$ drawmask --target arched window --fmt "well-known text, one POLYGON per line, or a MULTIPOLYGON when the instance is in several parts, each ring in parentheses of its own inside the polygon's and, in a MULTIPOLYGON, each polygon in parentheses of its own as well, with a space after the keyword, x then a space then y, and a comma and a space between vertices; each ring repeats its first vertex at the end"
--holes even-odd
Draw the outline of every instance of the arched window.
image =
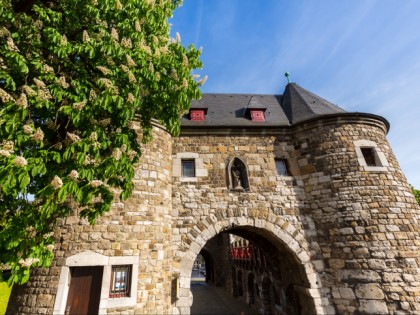
POLYGON ((250 189, 249 184, 247 167, 243 160, 237 157, 235 157, 229 162, 227 170, 228 186, 230 190, 239 190, 237 191, 243 190, 247 191, 250 189))

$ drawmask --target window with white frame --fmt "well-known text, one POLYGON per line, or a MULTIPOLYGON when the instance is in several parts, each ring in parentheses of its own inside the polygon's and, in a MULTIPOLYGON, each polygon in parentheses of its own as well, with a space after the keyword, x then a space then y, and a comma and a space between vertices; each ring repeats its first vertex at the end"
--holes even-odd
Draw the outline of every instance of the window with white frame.
POLYGON ((363 167, 365 171, 387 171, 387 168, 389 165, 385 156, 376 142, 369 140, 356 140, 354 142, 356 154, 358 159, 359 165, 363 167))
POLYGON ((178 177, 180 182, 197 182, 200 177, 204 177, 208 176, 208 172, 203 159, 198 153, 192 152, 180 152, 173 156, 173 162, 172 177, 178 177))

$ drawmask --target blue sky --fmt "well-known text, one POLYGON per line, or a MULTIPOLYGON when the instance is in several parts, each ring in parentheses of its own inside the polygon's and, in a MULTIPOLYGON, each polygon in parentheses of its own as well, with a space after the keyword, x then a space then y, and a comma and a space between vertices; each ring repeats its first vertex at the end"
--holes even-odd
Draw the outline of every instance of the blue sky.
POLYGON ((409 183, 420 189, 420 62, 420 0, 354 0, 350 1, 328 0, 315 1, 267 0, 184 0, 183 6, 175 10, 174 17, 170 21, 173 33, 180 32, 183 45, 193 43, 197 47, 203 47, 202 59, 204 66, 199 73, 210 77, 202 88, 202 92, 282 94, 287 81, 283 74, 288 71, 292 81, 348 111, 367 112, 383 116, 390 122, 391 127, 388 138, 409 183))

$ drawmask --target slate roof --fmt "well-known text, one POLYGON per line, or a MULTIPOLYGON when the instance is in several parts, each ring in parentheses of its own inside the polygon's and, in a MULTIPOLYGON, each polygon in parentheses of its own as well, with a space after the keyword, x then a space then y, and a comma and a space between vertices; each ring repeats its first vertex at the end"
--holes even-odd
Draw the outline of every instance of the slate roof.
POLYGON ((192 101, 191 108, 206 108, 207 112, 204 121, 191 121, 188 114, 181 118, 181 126, 192 127, 260 127, 289 126, 296 123, 324 115, 342 113, 346 113, 343 109, 308 91, 294 83, 289 83, 286 87, 283 95, 235 94, 203 94, 201 99, 197 101, 192 101), (253 122, 250 118, 248 108, 261 109, 265 109, 265 122, 253 122))

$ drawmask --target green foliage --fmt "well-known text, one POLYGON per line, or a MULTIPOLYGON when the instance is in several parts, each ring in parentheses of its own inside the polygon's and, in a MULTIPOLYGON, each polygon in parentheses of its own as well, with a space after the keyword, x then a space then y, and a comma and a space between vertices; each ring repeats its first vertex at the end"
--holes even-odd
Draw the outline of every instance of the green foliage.
POLYGON ((415 189, 412 185, 410 185, 412 192, 418 204, 420 205, 420 190, 415 189))
POLYGON ((9 287, 7 283, 5 282, 0 282, 0 315, 5 314, 6 312, 9 299, 11 293, 12 287, 9 287))
MULTIPOLYGON (((23 283, 28 280, 31 268, 39 266, 46 267, 52 262, 54 245, 53 231, 58 219, 66 216, 73 210, 93 223, 97 217, 110 209, 115 189, 120 190, 122 199, 129 197, 132 190, 133 166, 141 155, 137 132, 133 128, 133 121, 139 121, 143 140, 150 138, 151 120, 156 118, 173 134, 180 133, 179 117, 188 109, 190 100, 201 96, 199 89, 204 80, 195 81, 190 71, 201 67, 200 52, 191 45, 187 48, 182 46, 178 34, 176 39, 170 39, 168 19, 179 1, 161 0, 83 0, 37 1, 23 12, 15 12, 13 0, 0 0, 0 222, 0 269, 11 269, 12 273, 8 283, 23 283)), ((15 1, 21 4, 26 1, 15 1)))

